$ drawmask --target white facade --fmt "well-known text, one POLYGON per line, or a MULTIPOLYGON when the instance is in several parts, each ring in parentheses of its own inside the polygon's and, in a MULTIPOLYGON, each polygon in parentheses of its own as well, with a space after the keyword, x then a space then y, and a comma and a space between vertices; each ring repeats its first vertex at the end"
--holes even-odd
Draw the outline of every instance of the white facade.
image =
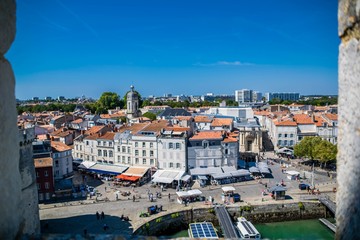
POLYGON ((157 167, 158 151, 158 147, 156 134, 154 133, 150 133, 147 135, 146 133, 142 133, 140 132, 132 137, 132 165, 138 166, 149 167, 157 167))
POLYGON ((235 93, 235 101, 239 103, 245 103, 252 102, 253 100, 253 90, 245 89, 241 89, 243 90, 236 90, 235 93))
POLYGON ((218 115, 229 116, 241 119, 246 119, 253 118, 254 116, 252 108, 246 107, 212 107, 206 112, 207 114, 218 115))
POLYGON ((284 147, 293 147, 297 142, 297 132, 298 130, 296 126, 277 126, 276 128, 276 132, 274 141, 279 148, 284 147))
POLYGON ((187 162, 186 159, 187 145, 186 134, 181 132, 177 133, 175 131, 175 137, 173 131, 164 131, 160 136, 158 140, 158 168, 168 170, 177 170, 186 171, 187 162))
POLYGON ((53 161, 53 167, 54 175, 54 179, 61 179, 65 177, 73 172, 72 157, 72 153, 71 155, 72 150, 71 149, 69 150, 59 152, 57 151, 53 151, 52 155, 53 161))

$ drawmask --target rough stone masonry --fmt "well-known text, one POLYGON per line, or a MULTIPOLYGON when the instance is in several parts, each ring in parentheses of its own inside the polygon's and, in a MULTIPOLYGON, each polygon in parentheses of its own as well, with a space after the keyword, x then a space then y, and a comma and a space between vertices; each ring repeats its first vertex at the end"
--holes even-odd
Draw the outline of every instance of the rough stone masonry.
POLYGON ((360 142, 360 112, 359 108, 360 104, 360 46, 359 42, 360 36, 360 0, 339 0, 338 11, 338 29, 341 42, 339 49, 339 70, 338 74, 339 82, 339 131, 337 164, 339 189, 336 197, 337 201, 336 222, 337 226, 336 233, 336 239, 360 239, 360 142))

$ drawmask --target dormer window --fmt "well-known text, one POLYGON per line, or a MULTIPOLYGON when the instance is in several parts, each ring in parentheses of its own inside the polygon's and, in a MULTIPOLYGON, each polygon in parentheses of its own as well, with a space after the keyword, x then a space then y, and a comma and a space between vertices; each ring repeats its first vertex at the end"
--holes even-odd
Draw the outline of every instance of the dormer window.
POLYGON ((209 144, 209 142, 205 140, 202 142, 203 149, 204 148, 208 148, 209 144))

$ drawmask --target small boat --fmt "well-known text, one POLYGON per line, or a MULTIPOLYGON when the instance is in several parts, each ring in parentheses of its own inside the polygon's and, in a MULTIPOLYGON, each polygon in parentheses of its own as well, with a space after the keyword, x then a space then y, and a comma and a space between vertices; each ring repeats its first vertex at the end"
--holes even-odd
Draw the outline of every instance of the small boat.
POLYGON ((260 234, 251 222, 247 221, 244 217, 239 217, 236 226, 239 231, 241 239, 261 239, 261 235, 260 234))

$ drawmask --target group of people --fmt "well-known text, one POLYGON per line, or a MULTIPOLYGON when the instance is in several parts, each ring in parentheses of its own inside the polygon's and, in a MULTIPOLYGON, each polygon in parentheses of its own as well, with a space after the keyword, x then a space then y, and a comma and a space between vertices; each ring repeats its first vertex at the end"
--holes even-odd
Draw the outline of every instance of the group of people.
POLYGON ((102 219, 106 218, 105 217, 105 215, 103 211, 102 211, 100 215, 98 211, 97 210, 96 215, 97 220, 102 219))

